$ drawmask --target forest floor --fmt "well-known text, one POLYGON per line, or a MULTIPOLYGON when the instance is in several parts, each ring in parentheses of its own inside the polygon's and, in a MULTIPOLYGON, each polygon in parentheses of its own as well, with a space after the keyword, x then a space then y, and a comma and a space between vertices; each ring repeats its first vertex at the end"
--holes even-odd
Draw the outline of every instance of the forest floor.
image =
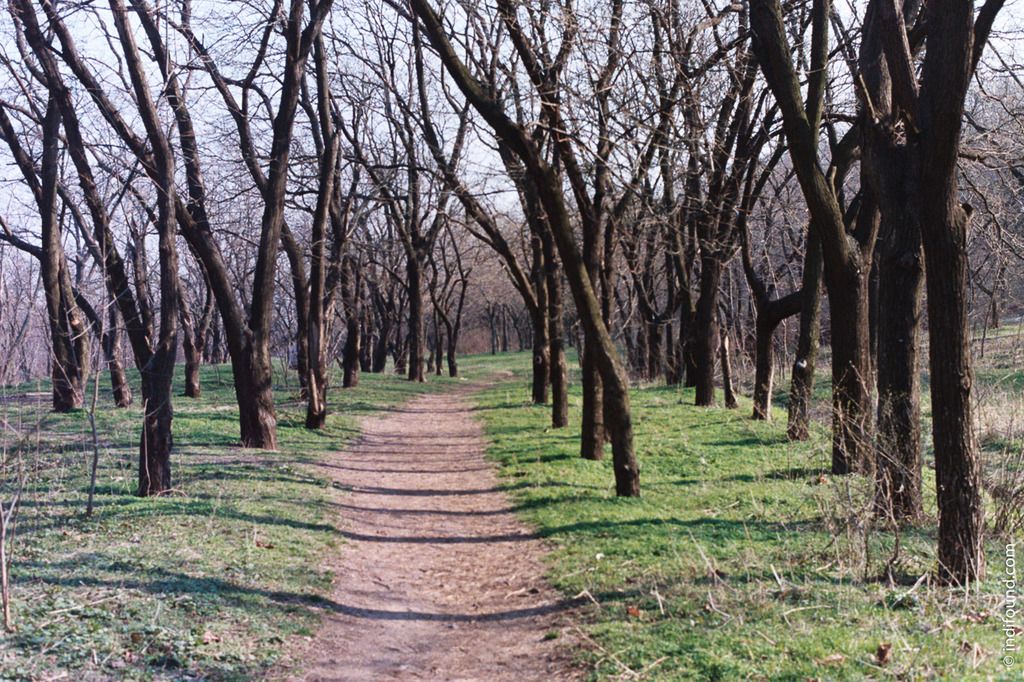
POLYGON ((543 542, 517 516, 505 490, 500 487, 493 464, 485 460, 485 441, 466 394, 474 387, 464 385, 455 390, 419 396, 403 406, 360 420, 361 435, 347 450, 327 458, 316 467, 346 492, 337 506, 336 522, 345 544, 325 566, 336 577, 320 631, 293 655, 296 679, 321 680, 443 679, 448 680, 563 680, 578 677, 565 653, 567 614, 574 604, 546 584, 543 542))

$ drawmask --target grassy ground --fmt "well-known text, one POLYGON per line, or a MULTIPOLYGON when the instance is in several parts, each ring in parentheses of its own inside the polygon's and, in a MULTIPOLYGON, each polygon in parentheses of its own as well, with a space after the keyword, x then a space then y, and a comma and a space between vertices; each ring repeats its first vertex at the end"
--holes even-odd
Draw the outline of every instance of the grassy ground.
MULTIPOLYGON (((691 391, 642 386, 632 394, 644 497, 627 501, 614 498, 610 462, 584 462, 577 457, 578 431, 550 431, 546 409, 528 404, 528 354, 470 357, 461 364, 469 378, 502 374, 509 379, 476 396, 494 456, 521 511, 553 545, 550 577, 558 589, 587 602, 581 613, 585 660, 596 679, 929 679, 1020 679, 1021 662, 1012 671, 1002 666, 1001 587, 995 579, 1004 566, 1003 545, 993 541, 988 548, 991 578, 979 595, 967 597, 914 582, 934 566, 934 520, 896 536, 870 528, 866 484, 827 475, 827 434, 821 431, 807 444, 787 444, 781 424, 752 423, 746 401, 738 411, 693 408, 691 391)), ((316 570, 318 558, 340 541, 330 519, 337 492, 305 467, 355 435, 355 418, 451 383, 409 384, 394 376, 364 376, 358 390, 331 392, 333 413, 323 434, 305 432, 293 377, 278 376, 281 451, 266 453, 237 449, 236 413, 228 368, 204 369, 204 398, 176 401, 175 495, 145 500, 133 497, 139 408, 113 410, 104 391, 97 416, 101 455, 96 515, 83 517, 92 436, 87 413, 48 415, 44 386, 23 386, 0 405, 4 424, 0 500, 21 471, 29 480, 17 523, 13 579, 17 631, 0 639, 0 679, 45 679, 65 671, 83 679, 251 679, 277 661, 287 637, 311 633, 316 626, 316 598, 326 593, 331 577, 316 570)), ((997 347, 979 376, 1002 406, 1017 388, 1018 351, 997 347)), ((986 452, 993 457, 1020 443, 1013 437, 986 452)), ((929 470, 926 494, 929 515, 934 515, 934 491, 929 470)), ((572 424, 578 424, 579 393, 573 392, 572 424)))
POLYGON ((326 593, 331 577, 317 570, 318 558, 339 541, 329 516, 336 491, 303 466, 354 436, 357 417, 445 384, 414 385, 393 376, 364 375, 358 389, 331 391, 332 413, 322 434, 302 429, 303 407, 296 399, 295 375, 278 377, 280 451, 272 453, 238 449, 237 415, 228 367, 204 368, 202 400, 175 399, 174 494, 152 500, 134 497, 140 407, 116 411, 106 390, 101 395, 97 417, 101 451, 95 515, 84 517, 92 436, 87 413, 49 415, 44 385, 9 390, 0 412, 5 422, 0 500, 8 501, 13 481, 23 474, 28 478, 17 520, 12 578, 16 632, 0 637, 0 679, 46 679, 66 670, 83 679, 250 679, 274 664, 288 635, 310 633, 316 626, 315 598, 326 593))
MULTIPOLYGON (((566 595, 584 595, 585 660, 596 679, 765 679, 1020 679, 1023 661, 1011 669, 1002 664, 1001 586, 997 580, 1004 567, 1004 543, 993 540, 988 547, 990 578, 978 595, 968 596, 915 582, 935 567, 934 486, 931 470, 926 471, 927 522, 898 535, 871 529, 867 484, 854 478, 834 478, 827 473, 827 434, 819 432, 806 444, 787 443, 783 424, 751 422, 747 400, 736 410, 694 408, 692 391, 650 386, 633 391, 633 407, 643 491, 641 499, 615 499, 610 461, 591 463, 578 458, 578 430, 549 430, 547 409, 528 405, 528 357, 510 356, 479 361, 514 373, 515 381, 478 394, 479 409, 492 442, 490 453, 498 463, 521 511, 553 545, 550 576, 566 595)), ((573 392, 571 424, 578 424, 579 393, 573 392)))

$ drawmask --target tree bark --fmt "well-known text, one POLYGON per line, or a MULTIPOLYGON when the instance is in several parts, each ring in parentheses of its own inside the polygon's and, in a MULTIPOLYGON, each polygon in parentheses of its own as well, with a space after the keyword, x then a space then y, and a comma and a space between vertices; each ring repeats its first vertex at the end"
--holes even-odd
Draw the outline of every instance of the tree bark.
POLYGON ((543 310, 531 311, 533 330, 532 349, 533 361, 532 384, 532 403, 537 404, 546 404, 548 400, 548 389, 551 377, 550 356, 550 350, 551 341, 549 337, 548 305, 545 299, 543 310))

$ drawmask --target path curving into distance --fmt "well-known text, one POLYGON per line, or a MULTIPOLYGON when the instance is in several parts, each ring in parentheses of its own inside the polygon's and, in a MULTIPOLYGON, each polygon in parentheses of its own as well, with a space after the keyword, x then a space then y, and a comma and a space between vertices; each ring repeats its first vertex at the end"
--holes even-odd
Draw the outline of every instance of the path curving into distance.
POLYGON ((494 466, 484 458, 485 440, 466 397, 469 388, 420 396, 404 406, 363 420, 361 438, 323 465, 337 484, 348 490, 338 503, 338 525, 345 542, 327 566, 336 577, 321 629, 301 655, 305 673, 297 680, 562 680, 578 678, 565 653, 565 634, 551 640, 547 633, 564 631, 569 604, 544 582, 543 543, 515 516, 508 495, 500 489, 494 466))

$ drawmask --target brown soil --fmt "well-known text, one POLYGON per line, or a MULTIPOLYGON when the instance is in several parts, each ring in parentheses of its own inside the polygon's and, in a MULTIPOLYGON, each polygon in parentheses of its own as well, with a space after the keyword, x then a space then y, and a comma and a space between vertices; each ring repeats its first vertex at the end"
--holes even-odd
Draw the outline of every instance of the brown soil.
POLYGON ((569 604, 543 582, 544 545, 515 515, 491 465, 483 457, 485 441, 465 399, 465 390, 421 396, 403 407, 363 421, 360 440, 325 464, 336 483, 349 490, 339 502, 338 524, 346 543, 327 566, 337 577, 320 632, 294 656, 303 672, 290 678, 305 680, 564 680, 579 677, 566 657, 569 604))

